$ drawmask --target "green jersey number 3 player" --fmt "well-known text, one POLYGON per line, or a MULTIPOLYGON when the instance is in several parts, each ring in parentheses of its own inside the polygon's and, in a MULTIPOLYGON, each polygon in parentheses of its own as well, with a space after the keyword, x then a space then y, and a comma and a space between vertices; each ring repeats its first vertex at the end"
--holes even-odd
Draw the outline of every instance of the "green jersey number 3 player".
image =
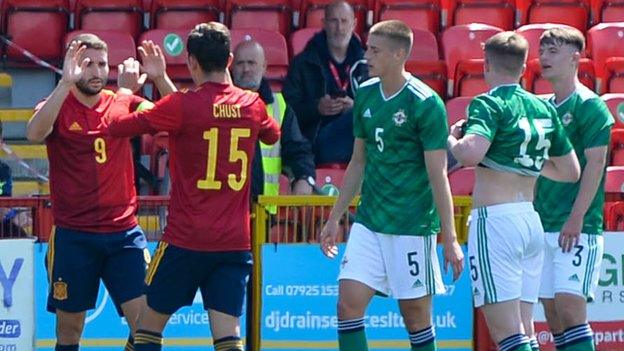
POLYGON ((598 282, 604 246, 602 232, 604 196, 604 172, 611 128, 614 121, 605 103, 592 91, 580 83, 577 77, 578 63, 585 46, 583 34, 576 29, 560 27, 545 31, 540 40, 540 61, 544 77, 551 82, 555 95, 548 101, 556 108, 558 116, 573 146, 581 166, 582 173, 580 181, 575 183, 562 183, 539 177, 536 187, 535 207, 541 218, 545 233, 545 244, 544 263, 539 296, 544 307, 548 324, 553 335, 557 350, 575 351, 580 350, 594 351, 593 334, 587 321, 586 300, 592 300, 598 282))

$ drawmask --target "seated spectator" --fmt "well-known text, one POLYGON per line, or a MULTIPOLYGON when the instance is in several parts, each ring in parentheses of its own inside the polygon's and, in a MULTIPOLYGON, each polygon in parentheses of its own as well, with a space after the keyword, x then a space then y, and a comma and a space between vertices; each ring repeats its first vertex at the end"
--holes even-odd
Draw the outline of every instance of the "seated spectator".
POLYGON ((312 193, 315 176, 315 164, 310 144, 307 139, 302 136, 297 119, 292 109, 287 106, 281 93, 273 93, 267 80, 263 78, 267 66, 264 49, 257 41, 249 40, 240 43, 234 50, 234 58, 231 70, 234 85, 257 92, 267 107, 269 114, 277 121, 281 128, 281 140, 272 146, 261 144, 255 155, 252 168, 252 196, 255 197, 260 194, 271 195, 277 195, 279 191, 279 176, 283 171, 288 170, 294 178, 292 193, 298 195, 308 195, 312 193))
POLYGON ((317 165, 332 163, 348 163, 351 157, 353 144, 352 117, 353 98, 358 85, 368 77, 368 69, 363 59, 364 51, 362 44, 353 31, 355 27, 355 18, 353 8, 347 2, 340 0, 328 5, 325 9, 323 29, 310 40, 302 52, 293 58, 284 85, 283 92, 287 102, 295 111, 303 134, 312 144, 317 165))

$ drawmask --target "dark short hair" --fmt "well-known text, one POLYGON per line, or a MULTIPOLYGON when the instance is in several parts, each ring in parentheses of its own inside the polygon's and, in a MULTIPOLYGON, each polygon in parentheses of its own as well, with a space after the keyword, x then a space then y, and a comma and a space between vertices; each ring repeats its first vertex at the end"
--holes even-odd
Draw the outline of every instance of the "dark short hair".
POLYGON ((521 75, 526 59, 528 51, 528 42, 523 36, 511 31, 499 33, 489 38, 486 42, 484 48, 486 58, 488 62, 495 70, 512 75, 521 75))
POLYGON ((377 23, 371 27, 369 35, 377 35, 388 39, 398 46, 406 51, 406 55, 409 56, 412 48, 413 38, 413 32, 405 23, 399 20, 385 20, 377 23))
POLYGON ((223 24, 216 22, 198 24, 190 33, 187 40, 187 52, 196 59, 204 72, 209 72, 222 71, 226 69, 230 53, 231 38, 229 29, 223 24))
POLYGON ((578 29, 571 27, 565 27, 561 26, 563 27, 558 27, 549 29, 543 32, 540 38, 540 46, 548 44, 560 46, 565 44, 574 46, 581 54, 585 48, 585 39, 582 33, 578 29))
POLYGON ((97 35, 89 33, 80 34, 73 38, 70 44, 77 41, 80 41, 82 45, 88 49, 103 50, 108 52, 108 47, 106 43, 100 38, 97 35))

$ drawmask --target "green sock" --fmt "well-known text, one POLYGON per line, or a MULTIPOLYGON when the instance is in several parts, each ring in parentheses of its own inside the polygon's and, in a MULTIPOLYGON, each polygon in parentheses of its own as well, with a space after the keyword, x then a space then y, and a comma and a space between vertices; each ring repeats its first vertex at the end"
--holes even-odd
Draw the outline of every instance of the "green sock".
POLYGON ((565 351, 565 338, 563 333, 558 334, 554 333, 553 332, 553 337, 556 350, 557 351, 565 351))
POLYGON ((420 346, 411 345, 411 347, 410 351, 435 351, 437 350, 435 340, 432 341, 424 344, 418 345, 420 346))
POLYGON ((409 333, 410 340, 411 346, 411 351, 436 351, 435 335, 435 331, 432 325, 428 327, 419 331, 409 333))
POLYGON ((525 335, 521 334, 516 334, 508 337, 504 339, 498 343, 499 350, 504 351, 532 351, 531 349, 530 342, 529 338, 525 335))
POLYGON ((564 331, 565 343, 565 351, 595 351, 595 348, 593 338, 593 333, 588 323, 576 326, 569 328, 564 331))
POLYGON ((595 351, 595 348, 593 340, 582 340, 584 341, 575 342, 571 344, 566 344, 565 347, 565 351, 595 351))
POLYGON ((345 320, 338 320, 338 335, 339 351, 368 351, 368 347, 364 327, 364 318, 357 318, 359 319, 345 320))
POLYGON ((531 337, 530 340, 530 347, 532 351, 539 351, 539 344, 536 338, 535 337, 531 337))

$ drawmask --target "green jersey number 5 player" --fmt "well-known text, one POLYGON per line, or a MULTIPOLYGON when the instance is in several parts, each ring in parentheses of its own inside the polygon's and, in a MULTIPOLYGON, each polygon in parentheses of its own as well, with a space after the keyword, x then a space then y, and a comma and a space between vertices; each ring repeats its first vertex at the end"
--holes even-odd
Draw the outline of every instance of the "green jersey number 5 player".
POLYGON ((373 78, 362 84, 357 93, 354 106, 354 152, 346 172, 340 195, 321 234, 321 249, 330 258, 337 254, 335 243, 338 230, 338 221, 361 186, 361 201, 355 222, 350 233, 339 277, 338 322, 339 345, 341 351, 368 351, 364 329, 364 311, 376 291, 396 298, 409 335, 412 351, 435 350, 435 335, 431 320, 431 300, 433 295, 444 292, 436 251, 436 234, 442 233, 445 266, 451 264, 455 280, 463 269, 463 254, 457 242, 453 219, 452 199, 446 173, 446 153, 447 125, 444 105, 434 91, 404 70, 404 64, 411 50, 413 33, 402 21, 382 21, 371 28, 367 50, 365 55, 373 78))

